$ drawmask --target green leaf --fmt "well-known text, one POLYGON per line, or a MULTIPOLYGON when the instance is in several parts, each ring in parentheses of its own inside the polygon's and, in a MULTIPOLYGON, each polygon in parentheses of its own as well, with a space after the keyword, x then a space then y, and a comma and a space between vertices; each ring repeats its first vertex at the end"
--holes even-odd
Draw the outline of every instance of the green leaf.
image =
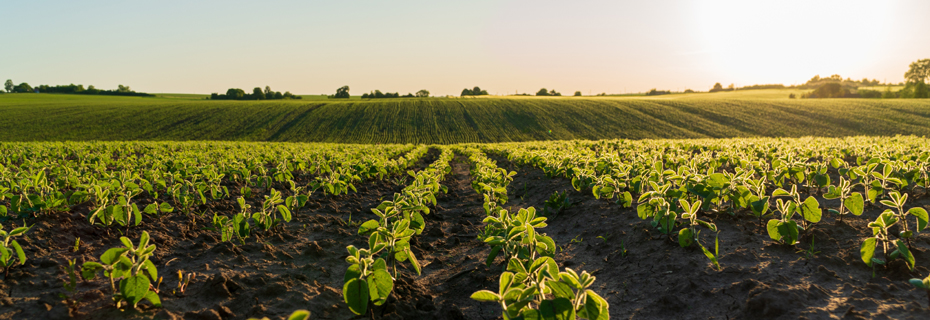
POLYGON ((486 265, 490 267, 496 257, 499 253, 503 247, 501 246, 494 246, 488 256, 486 260, 486 265))
POLYGON ((154 291, 148 291, 144 298, 150 302, 153 306, 158 307, 162 307, 162 305, 158 296, 154 291))
POLYGON ((549 289, 551 289, 554 296, 558 298, 565 298, 571 300, 575 300, 575 293, 571 286, 565 283, 557 281, 550 281, 546 283, 549 289))
POLYGON ((905 242, 900 239, 896 240, 897 250, 902 258, 906 261, 911 271, 913 271, 915 267, 915 258, 910 252, 905 242))
POLYGON ((684 228, 679 231, 678 237, 678 241, 681 247, 687 247, 691 245, 693 241, 693 233, 690 228, 684 228))
POLYGON ((127 300, 130 304, 135 305, 146 297, 149 289, 150 281, 146 276, 136 275, 138 276, 131 276, 120 281, 120 292, 123 299, 127 300))
POLYGON ((538 309, 530 309, 525 312, 525 320, 531 320, 535 319, 544 320, 572 320, 576 319, 574 306, 570 300, 563 298, 557 298, 552 300, 544 300, 539 304, 538 309))
POLYGON ((81 272, 82 277, 86 280, 93 280, 96 276, 97 272, 103 269, 103 267, 100 263, 89 261, 91 262, 86 262, 82 265, 81 272))
POLYGON ((352 279, 359 279, 362 275, 359 264, 351 264, 347 269, 345 274, 344 277, 344 282, 347 282, 352 279))
POLYGON ((912 285, 917 288, 926 290, 930 290, 930 288, 927 288, 923 282, 923 280, 921 279, 913 278, 908 281, 911 285, 912 285))
POLYGON ((15 251, 20 264, 24 264, 26 260, 26 257, 24 251, 16 240, 12 240, 11 244, 15 251))
POLYGON ((286 319, 289 320, 309 320, 310 318, 310 312, 306 310, 296 310, 286 319))
POLYGON ((930 216, 928 216, 928 212, 924 209, 919 207, 915 207, 908 210, 906 214, 914 215, 917 219, 918 224, 917 231, 921 231, 928 225, 928 221, 930 221, 930 216))
POLYGON ((811 196, 806 199, 803 203, 801 207, 801 213, 803 218, 809 222, 816 223, 820 221, 822 216, 822 211, 819 207, 819 202, 815 197, 811 196))
POLYGON ((374 304, 379 306, 386 302, 393 288, 393 280, 390 274, 385 269, 380 269, 374 271, 367 279, 370 299, 374 302, 374 304))
POLYGON ((854 215, 858 216, 862 214, 864 209, 864 201, 861 193, 855 192, 848 197, 844 201, 844 206, 854 215))
POLYGON ((147 205, 143 211, 145 211, 143 212, 150 215, 154 215, 158 213, 158 205, 154 203, 147 205))
POLYGON ((583 307, 584 315, 578 315, 590 320, 609 320, 608 305, 605 299, 604 299, 591 290, 586 290, 586 299, 583 307))
POLYGON ((376 220, 368 220, 359 227, 358 235, 359 234, 366 234, 376 229, 380 226, 378 221, 376 220))
POLYGON ((120 257, 130 249, 126 248, 111 248, 106 251, 100 258, 101 262, 106 265, 113 265, 118 262, 120 257))
POLYGON ((877 242, 877 238, 869 238, 864 240, 860 248, 860 252, 861 258, 868 266, 872 267, 872 259, 874 256, 875 251, 877 242))
POLYGON ((418 276, 421 274, 421 267, 418 261, 418 260, 410 248, 405 248, 405 253, 407 254, 412 266, 413 266, 418 276))
POLYGON ((291 212, 286 206, 282 205, 278 205, 277 208, 282 217, 285 222, 290 222, 292 217, 291 212))
POLYGON ((497 294, 488 290, 481 290, 476 292, 471 295, 471 299, 483 302, 497 302, 502 298, 497 294))
POLYGON ((351 312, 355 313, 357 315, 361 315, 366 313, 369 300, 369 292, 368 283, 357 278, 354 278, 344 283, 343 292, 344 300, 348 306, 351 312))
POLYGON ((781 221, 776 219, 772 219, 768 221, 767 226, 767 231, 771 239, 776 241, 780 241, 782 237, 783 236, 779 233, 778 228, 779 224, 781 224, 781 221))

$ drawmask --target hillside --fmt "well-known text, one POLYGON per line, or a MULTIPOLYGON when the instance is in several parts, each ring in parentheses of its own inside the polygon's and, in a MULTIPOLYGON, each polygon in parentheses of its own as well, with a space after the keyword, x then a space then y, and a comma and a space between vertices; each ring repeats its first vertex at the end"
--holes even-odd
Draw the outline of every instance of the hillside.
POLYGON ((887 100, 853 99, 797 100, 787 99, 788 90, 760 90, 743 92, 708 94, 704 93, 650 97, 546 97, 448 99, 444 98, 332 101, 213 101, 172 97, 148 98, 37 94, 0 94, 0 141, 62 140, 232 140, 364 143, 436 143, 491 142, 567 139, 642 138, 683 138, 777 136, 785 137, 913 134, 930 137, 930 100, 887 100))

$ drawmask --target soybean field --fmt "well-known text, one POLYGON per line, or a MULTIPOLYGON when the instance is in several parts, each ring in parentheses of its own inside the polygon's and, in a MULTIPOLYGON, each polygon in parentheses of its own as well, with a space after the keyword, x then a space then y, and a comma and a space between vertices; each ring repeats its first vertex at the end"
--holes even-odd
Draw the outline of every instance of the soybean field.
POLYGON ((383 144, 433 144, 486 143, 555 140, 776 137, 883 135, 930 135, 930 101, 917 99, 899 100, 863 99, 787 99, 788 90, 751 90, 746 92, 689 94, 652 97, 528 97, 341 100, 209 101, 181 95, 153 98, 125 97, 104 97, 52 94, 0 94, 0 140, 5 141, 260 141, 383 144))
MULTIPOLYGON (((927 188, 930 183, 930 139, 914 136, 843 137, 839 138, 624 139, 442 144, 357 144, 217 141, 128 141, 0 142, 0 319, 45 318, 126 319, 170 318, 425 319, 796 318, 921 318, 927 314, 930 285, 927 188)), ((570 103, 665 105, 659 101, 591 100, 570 103)), ((533 107, 535 99, 515 102, 533 107)), ((804 102, 777 102, 801 107, 804 102)))

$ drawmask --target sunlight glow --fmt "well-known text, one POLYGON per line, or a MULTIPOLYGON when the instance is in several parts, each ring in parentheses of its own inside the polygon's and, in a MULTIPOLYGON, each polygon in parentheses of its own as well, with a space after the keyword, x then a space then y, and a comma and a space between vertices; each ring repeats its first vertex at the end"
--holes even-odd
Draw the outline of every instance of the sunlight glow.
MULTIPOLYGON (((886 31, 892 17, 890 5, 880 1, 790 1, 768 2, 742 1, 702 1, 693 12, 698 15, 699 29, 707 61, 723 72, 739 78, 763 74, 770 78, 772 83, 781 82, 788 84, 802 75, 812 76, 818 72, 825 76, 838 70, 855 70, 857 64, 865 64, 878 59, 883 52, 883 48, 871 44, 878 42, 886 31)), ((845 77, 858 75, 852 74, 840 74, 845 77)))

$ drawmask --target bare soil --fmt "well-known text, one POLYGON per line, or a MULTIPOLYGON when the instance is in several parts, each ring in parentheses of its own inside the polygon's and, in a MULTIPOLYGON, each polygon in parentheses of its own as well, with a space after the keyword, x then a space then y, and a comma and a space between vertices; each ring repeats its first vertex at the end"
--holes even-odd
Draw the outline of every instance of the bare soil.
MULTIPOLYGON (((242 319, 250 317, 283 318, 296 309, 309 309, 314 319, 500 319, 500 309, 496 304, 475 302, 468 297, 479 289, 495 290, 503 266, 500 258, 489 267, 484 264, 489 248, 478 239, 484 216, 481 197, 471 189, 468 160, 457 155, 443 184, 449 187, 427 217, 426 231, 414 238, 413 249, 424 268, 420 277, 409 267, 396 280, 394 294, 384 306, 375 308, 370 316, 354 316, 346 307, 341 295, 347 245, 366 246, 364 237, 357 235, 357 224, 374 217, 370 210, 403 188, 403 176, 357 184, 358 192, 335 197, 316 194, 279 233, 254 233, 245 244, 220 242, 217 231, 206 230, 214 213, 231 215, 239 209, 233 200, 216 201, 187 214, 177 212, 156 217, 147 216, 142 226, 129 228, 92 227, 87 221, 88 206, 77 206, 67 213, 43 216, 27 223, 36 225, 21 242, 30 260, 23 266, 14 267, 0 282, 0 319, 242 319), (143 302, 139 310, 115 309, 108 281, 101 279, 79 282, 77 292, 70 294, 63 289, 66 260, 96 261, 106 249, 120 245, 121 234, 137 240, 142 230, 148 231, 157 247, 153 260, 164 280, 159 289, 164 308, 154 308, 143 302), (176 292, 178 271, 197 274, 184 294, 176 292), (77 237, 82 240, 78 252, 72 250, 77 237)), ((884 209, 871 206, 863 216, 838 220, 825 212, 823 221, 803 233, 800 244, 794 248, 773 243, 759 227, 759 221, 742 212, 704 214, 719 227, 721 271, 716 270, 699 248, 683 248, 636 216, 635 208, 624 208, 609 200, 597 200, 587 192, 576 192, 566 178, 547 178, 540 170, 515 166, 501 158, 497 165, 519 172, 509 189, 511 209, 533 206, 540 211, 552 192, 568 190, 573 206, 549 217, 549 226, 541 231, 553 237, 560 247, 555 260, 563 267, 587 271, 598 277, 593 288, 609 301, 612 319, 830 319, 930 319, 925 293, 912 288, 906 280, 930 274, 930 238, 922 234, 911 244, 918 266, 913 273, 899 260, 877 270, 875 275, 859 258, 859 244, 872 233, 866 226, 884 209), (813 239, 815 255, 809 259, 798 249, 808 249, 813 239)), ((413 169, 423 169, 439 154, 432 149, 413 169)), ((703 243, 712 247, 714 234, 702 232, 703 243)), ((924 197, 909 202, 926 207, 930 202, 924 197)), ((2 221, 7 230, 23 221, 2 221)), ((821 200, 822 207, 837 207, 835 202, 821 200)))

